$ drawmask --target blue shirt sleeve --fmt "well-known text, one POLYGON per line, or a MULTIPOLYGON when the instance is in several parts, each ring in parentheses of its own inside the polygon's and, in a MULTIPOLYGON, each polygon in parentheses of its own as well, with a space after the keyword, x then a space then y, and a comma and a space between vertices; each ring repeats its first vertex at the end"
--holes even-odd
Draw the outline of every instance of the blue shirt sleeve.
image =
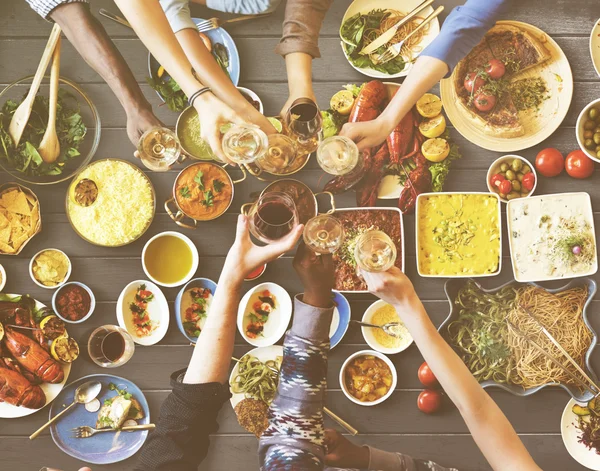
POLYGON ((486 33, 507 10, 509 0, 468 0, 464 5, 455 8, 446 19, 437 37, 420 55, 437 58, 445 62, 449 68, 448 77, 458 62, 463 58, 479 43, 486 33))

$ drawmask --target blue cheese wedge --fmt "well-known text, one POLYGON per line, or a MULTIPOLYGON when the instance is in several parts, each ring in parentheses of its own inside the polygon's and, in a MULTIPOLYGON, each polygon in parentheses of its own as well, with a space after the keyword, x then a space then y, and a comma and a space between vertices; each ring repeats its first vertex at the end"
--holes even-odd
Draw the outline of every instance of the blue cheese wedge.
POLYGON ((101 429, 111 428, 116 429, 120 428, 124 421, 126 420, 133 402, 119 395, 113 398, 105 400, 103 405, 99 412, 97 421, 96 428, 101 429))

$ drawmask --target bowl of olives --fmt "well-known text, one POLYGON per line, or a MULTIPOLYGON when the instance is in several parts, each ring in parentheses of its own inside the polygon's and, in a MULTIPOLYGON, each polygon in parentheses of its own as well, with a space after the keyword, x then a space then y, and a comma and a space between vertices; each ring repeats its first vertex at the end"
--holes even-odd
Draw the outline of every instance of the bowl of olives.
POLYGON ((586 106, 579 116, 577 123, 577 139, 580 146, 587 156, 596 162, 600 162, 600 98, 586 106))
POLYGON ((487 182, 488 190, 499 195, 501 201, 505 203, 513 199, 531 196, 534 192, 537 185, 537 175, 533 165, 523 157, 515 155, 506 155, 495 160, 489 168, 487 175, 487 182))

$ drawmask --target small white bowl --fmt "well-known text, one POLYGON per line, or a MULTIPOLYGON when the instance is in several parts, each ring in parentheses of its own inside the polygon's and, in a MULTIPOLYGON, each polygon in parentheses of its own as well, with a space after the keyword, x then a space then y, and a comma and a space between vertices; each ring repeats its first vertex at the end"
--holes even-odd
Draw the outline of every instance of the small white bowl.
MULTIPOLYGON (((596 99, 587 105, 582 111, 579 115, 576 125, 577 140, 580 147, 583 152, 591 159, 596 162, 600 162, 600 160, 595 153, 593 153, 587 149, 584 145, 584 122, 589 118, 587 118, 589 110, 593 107, 600 109, 600 99, 596 99)), ((600 126, 598 123, 597 126, 600 126)))
MULTIPOLYGON (((411 339, 407 342, 396 348, 391 348, 385 347, 378 343, 374 334, 375 329, 373 328, 361 326, 363 336, 367 344, 375 351, 386 354, 397 354, 407 349, 414 341, 412 337, 408 332, 407 336, 411 339)), ((370 305, 363 315, 362 322, 367 323, 372 323, 372 318, 376 311, 387 304, 384 300, 378 300, 371 305, 370 305)), ((399 323, 403 323, 400 319, 399 323)))
POLYGON ((140 345, 148 346, 156 344, 164 337, 168 330, 170 317, 169 305, 166 298, 158 286, 151 282, 144 280, 137 280, 128 284, 122 291, 118 299, 116 309, 117 320, 120 327, 126 330, 131 336, 134 342, 140 345), (151 320, 158 323, 157 328, 148 335, 140 338, 136 333, 132 320, 132 315, 129 305, 133 300, 138 287, 143 284, 146 284, 146 289, 152 292, 155 297, 148 304, 147 311, 151 320))
POLYGON ((259 96, 253 91, 247 88, 238 86, 237 89, 244 94, 245 94, 257 102, 258 102, 259 106, 258 112, 259 111, 262 115, 264 112, 264 108, 263 103, 259 96))
POLYGON ((490 166, 487 173, 486 180, 487 187, 490 192, 498 195, 501 202, 506 204, 509 200, 501 198, 499 192, 495 191, 490 182, 491 177, 496 174, 500 172, 500 165, 505 162, 508 163, 515 159, 518 159, 522 161, 524 165, 528 165, 535 178, 534 186, 526 197, 531 197, 534 193, 536 189, 538 181, 538 176, 534 165, 526 159, 520 156, 516 155, 509 154, 501 157, 495 160, 490 166))
POLYGON ((87 291, 90 296, 90 300, 91 300, 89 312, 83 317, 79 320, 75 321, 70 320, 62 316, 59 312, 57 308, 56 303, 57 297, 60 291, 60 288, 53 294, 52 301, 52 307, 55 314, 66 323, 76 324, 81 323, 88 319, 93 313, 95 309, 96 303, 95 297, 91 289, 86 285, 82 283, 78 282, 68 282, 59 287, 62 288, 69 285, 76 285, 81 287, 87 291))
POLYGON ((186 236, 178 232, 172 231, 166 231, 155 235, 147 241, 143 248, 141 258, 143 270, 147 277, 154 283, 160 286, 167 287, 176 287, 184 284, 191 280, 198 268, 199 262, 199 256, 198 251, 193 241, 186 236), (168 235, 176 237, 186 242, 192 253, 192 267, 187 275, 180 281, 173 283, 164 283, 160 282, 151 276, 145 264, 145 254, 150 244, 156 239, 168 235))
POLYGON ((379 352, 372 350, 361 350, 349 356, 344 362, 340 371, 339 382, 340 380, 341 389, 348 399, 357 404, 363 406, 373 406, 381 403, 388 399, 393 393, 397 385, 398 376, 394 365, 387 356, 379 352), (364 355, 371 355, 383 360, 387 364, 391 371, 392 375, 392 384, 388 392, 384 396, 377 400, 372 402, 362 402, 353 396, 347 389, 344 378, 344 373, 346 368, 353 359, 359 356, 363 356, 364 355))
POLYGON ((29 273, 31 278, 35 284, 42 288, 47 289, 56 289, 64 285, 68 280, 71 274, 72 270, 72 263, 69 257, 62 251, 58 249, 54 248, 46 248, 36 253, 31 259, 29 265, 29 273), (35 277, 33 271, 33 264, 36 258, 42 253, 48 251, 55 251, 59 252, 65 256, 68 262, 68 267, 66 275, 63 281, 58 284, 54 286, 46 286, 39 282, 35 277))
POLYGON ((0 263, 0 292, 3 290, 6 284, 6 281, 7 277, 6 272, 3 266, 0 263))
POLYGON ((590 37, 590 41, 589 45, 591 57, 596 71, 600 78, 600 18, 594 24, 590 37))
POLYGON ((281 339, 288 327, 292 313, 292 301, 290 296, 285 289, 275 283, 267 282, 258 285, 247 292, 239 303, 237 322, 238 329, 243 338, 250 344, 257 347, 262 347, 271 346, 281 339), (246 335, 247 317, 246 315, 251 308, 250 303, 255 293, 268 289, 275 297, 277 307, 270 313, 267 321, 264 326, 263 335, 253 339, 246 335))

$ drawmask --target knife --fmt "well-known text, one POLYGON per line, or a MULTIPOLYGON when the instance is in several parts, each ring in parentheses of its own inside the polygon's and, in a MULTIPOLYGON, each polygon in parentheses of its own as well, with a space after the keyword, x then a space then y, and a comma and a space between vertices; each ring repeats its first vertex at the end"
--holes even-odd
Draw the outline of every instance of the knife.
POLYGON ((435 0, 426 0, 418 6, 415 9, 393 26, 376 39, 361 50, 358 54, 364 55, 372 53, 380 47, 388 43, 394 36, 399 28, 405 24, 424 9, 432 4, 435 0))

